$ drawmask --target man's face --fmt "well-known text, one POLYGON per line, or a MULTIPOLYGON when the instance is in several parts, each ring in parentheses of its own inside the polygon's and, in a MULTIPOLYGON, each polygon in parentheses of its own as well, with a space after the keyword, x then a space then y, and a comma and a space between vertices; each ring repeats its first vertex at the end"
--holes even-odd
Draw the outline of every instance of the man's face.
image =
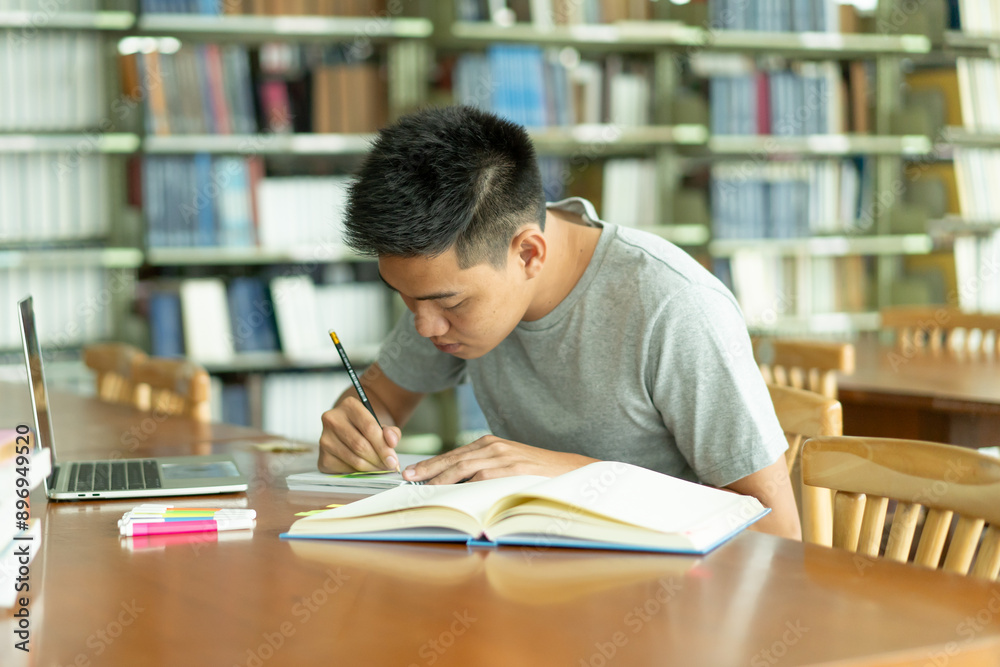
POLYGON ((506 268, 498 269, 486 262, 464 269, 459 268, 454 248, 435 258, 417 257, 407 258, 384 256, 379 258, 379 272, 384 282, 400 294, 407 307, 414 313, 416 332, 430 340, 442 351, 463 359, 479 358, 494 348, 515 328, 527 309, 530 298, 523 269, 515 256, 510 256, 506 268))

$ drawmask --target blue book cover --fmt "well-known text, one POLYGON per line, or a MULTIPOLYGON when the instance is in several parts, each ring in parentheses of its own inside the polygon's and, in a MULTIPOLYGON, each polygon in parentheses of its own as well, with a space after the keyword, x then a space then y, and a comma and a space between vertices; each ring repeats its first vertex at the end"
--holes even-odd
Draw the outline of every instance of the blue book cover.
POLYGON ((214 189, 210 187, 212 183, 212 159, 209 154, 199 153, 194 156, 194 180, 197 194, 194 201, 197 210, 196 221, 195 246, 208 247, 217 245, 216 220, 216 199, 213 195, 214 189))
POLYGON ((149 312, 151 344, 151 351, 153 356, 162 357, 182 357, 184 353, 183 332, 181 314, 181 304, 179 294, 168 292, 154 292, 149 298, 149 312))

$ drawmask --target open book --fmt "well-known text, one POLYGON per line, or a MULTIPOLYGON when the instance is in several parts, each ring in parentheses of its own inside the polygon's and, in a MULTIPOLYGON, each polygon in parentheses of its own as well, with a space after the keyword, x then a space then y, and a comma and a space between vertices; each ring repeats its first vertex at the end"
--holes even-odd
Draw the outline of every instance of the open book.
POLYGON ((282 537, 289 538, 429 542, 456 542, 593 548, 705 554, 769 512, 756 499, 689 482, 620 462, 597 462, 551 479, 537 476, 518 476, 465 484, 433 486, 401 486, 347 505, 298 519, 282 537))

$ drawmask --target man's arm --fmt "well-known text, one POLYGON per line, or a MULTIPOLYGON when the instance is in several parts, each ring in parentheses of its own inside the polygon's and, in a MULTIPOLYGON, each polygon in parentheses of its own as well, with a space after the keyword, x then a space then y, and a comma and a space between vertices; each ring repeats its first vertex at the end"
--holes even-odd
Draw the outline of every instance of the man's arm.
POLYGON ((725 488, 741 494, 755 497, 766 507, 771 509, 770 513, 748 528, 748 529, 801 541, 801 526, 784 456, 770 465, 730 484, 725 488))
POLYGON ((388 378, 376 362, 362 374, 360 381, 378 417, 378 423, 361 402, 355 389, 351 387, 338 398, 333 408, 322 415, 323 433, 321 437, 318 465, 320 471, 330 473, 364 470, 395 469, 397 460, 394 449, 400 439, 400 428, 410 417, 424 395, 406 390, 388 378))

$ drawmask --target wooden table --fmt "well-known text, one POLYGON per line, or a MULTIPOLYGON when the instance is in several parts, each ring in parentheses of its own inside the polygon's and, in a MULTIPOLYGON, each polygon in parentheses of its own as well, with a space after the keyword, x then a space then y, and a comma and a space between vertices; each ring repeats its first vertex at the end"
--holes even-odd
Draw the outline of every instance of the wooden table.
POLYGON ((921 439, 975 447, 1000 445, 1000 358, 983 356, 956 356, 943 352, 904 351, 879 343, 875 337, 866 336, 856 340, 856 371, 850 375, 839 375, 839 397, 844 409, 844 434, 921 439))
MULTIPOLYGON (((343 501, 347 497, 287 491, 283 476, 315 466, 315 452, 295 454, 262 452, 240 436, 263 434, 221 425, 202 429, 185 420, 166 420, 142 442, 136 453, 232 452, 252 482, 249 493, 175 501, 179 504, 251 507, 258 511, 257 529, 219 539, 198 534, 151 543, 117 537, 116 520, 136 502, 49 502, 35 495, 32 515, 43 519, 44 543, 30 570, 30 655, 12 649, 14 618, 0 619, 0 665, 69 665, 402 665, 520 666, 703 665, 1000 665, 1000 586, 748 532, 703 558, 553 549, 467 549, 463 547, 288 541, 277 538, 301 511, 343 501)), ((118 439, 142 415, 71 396, 57 395, 52 398, 59 444, 90 455, 118 439)), ((5 391, 0 407, 0 424, 13 425, 27 417, 26 405, 5 391)))

